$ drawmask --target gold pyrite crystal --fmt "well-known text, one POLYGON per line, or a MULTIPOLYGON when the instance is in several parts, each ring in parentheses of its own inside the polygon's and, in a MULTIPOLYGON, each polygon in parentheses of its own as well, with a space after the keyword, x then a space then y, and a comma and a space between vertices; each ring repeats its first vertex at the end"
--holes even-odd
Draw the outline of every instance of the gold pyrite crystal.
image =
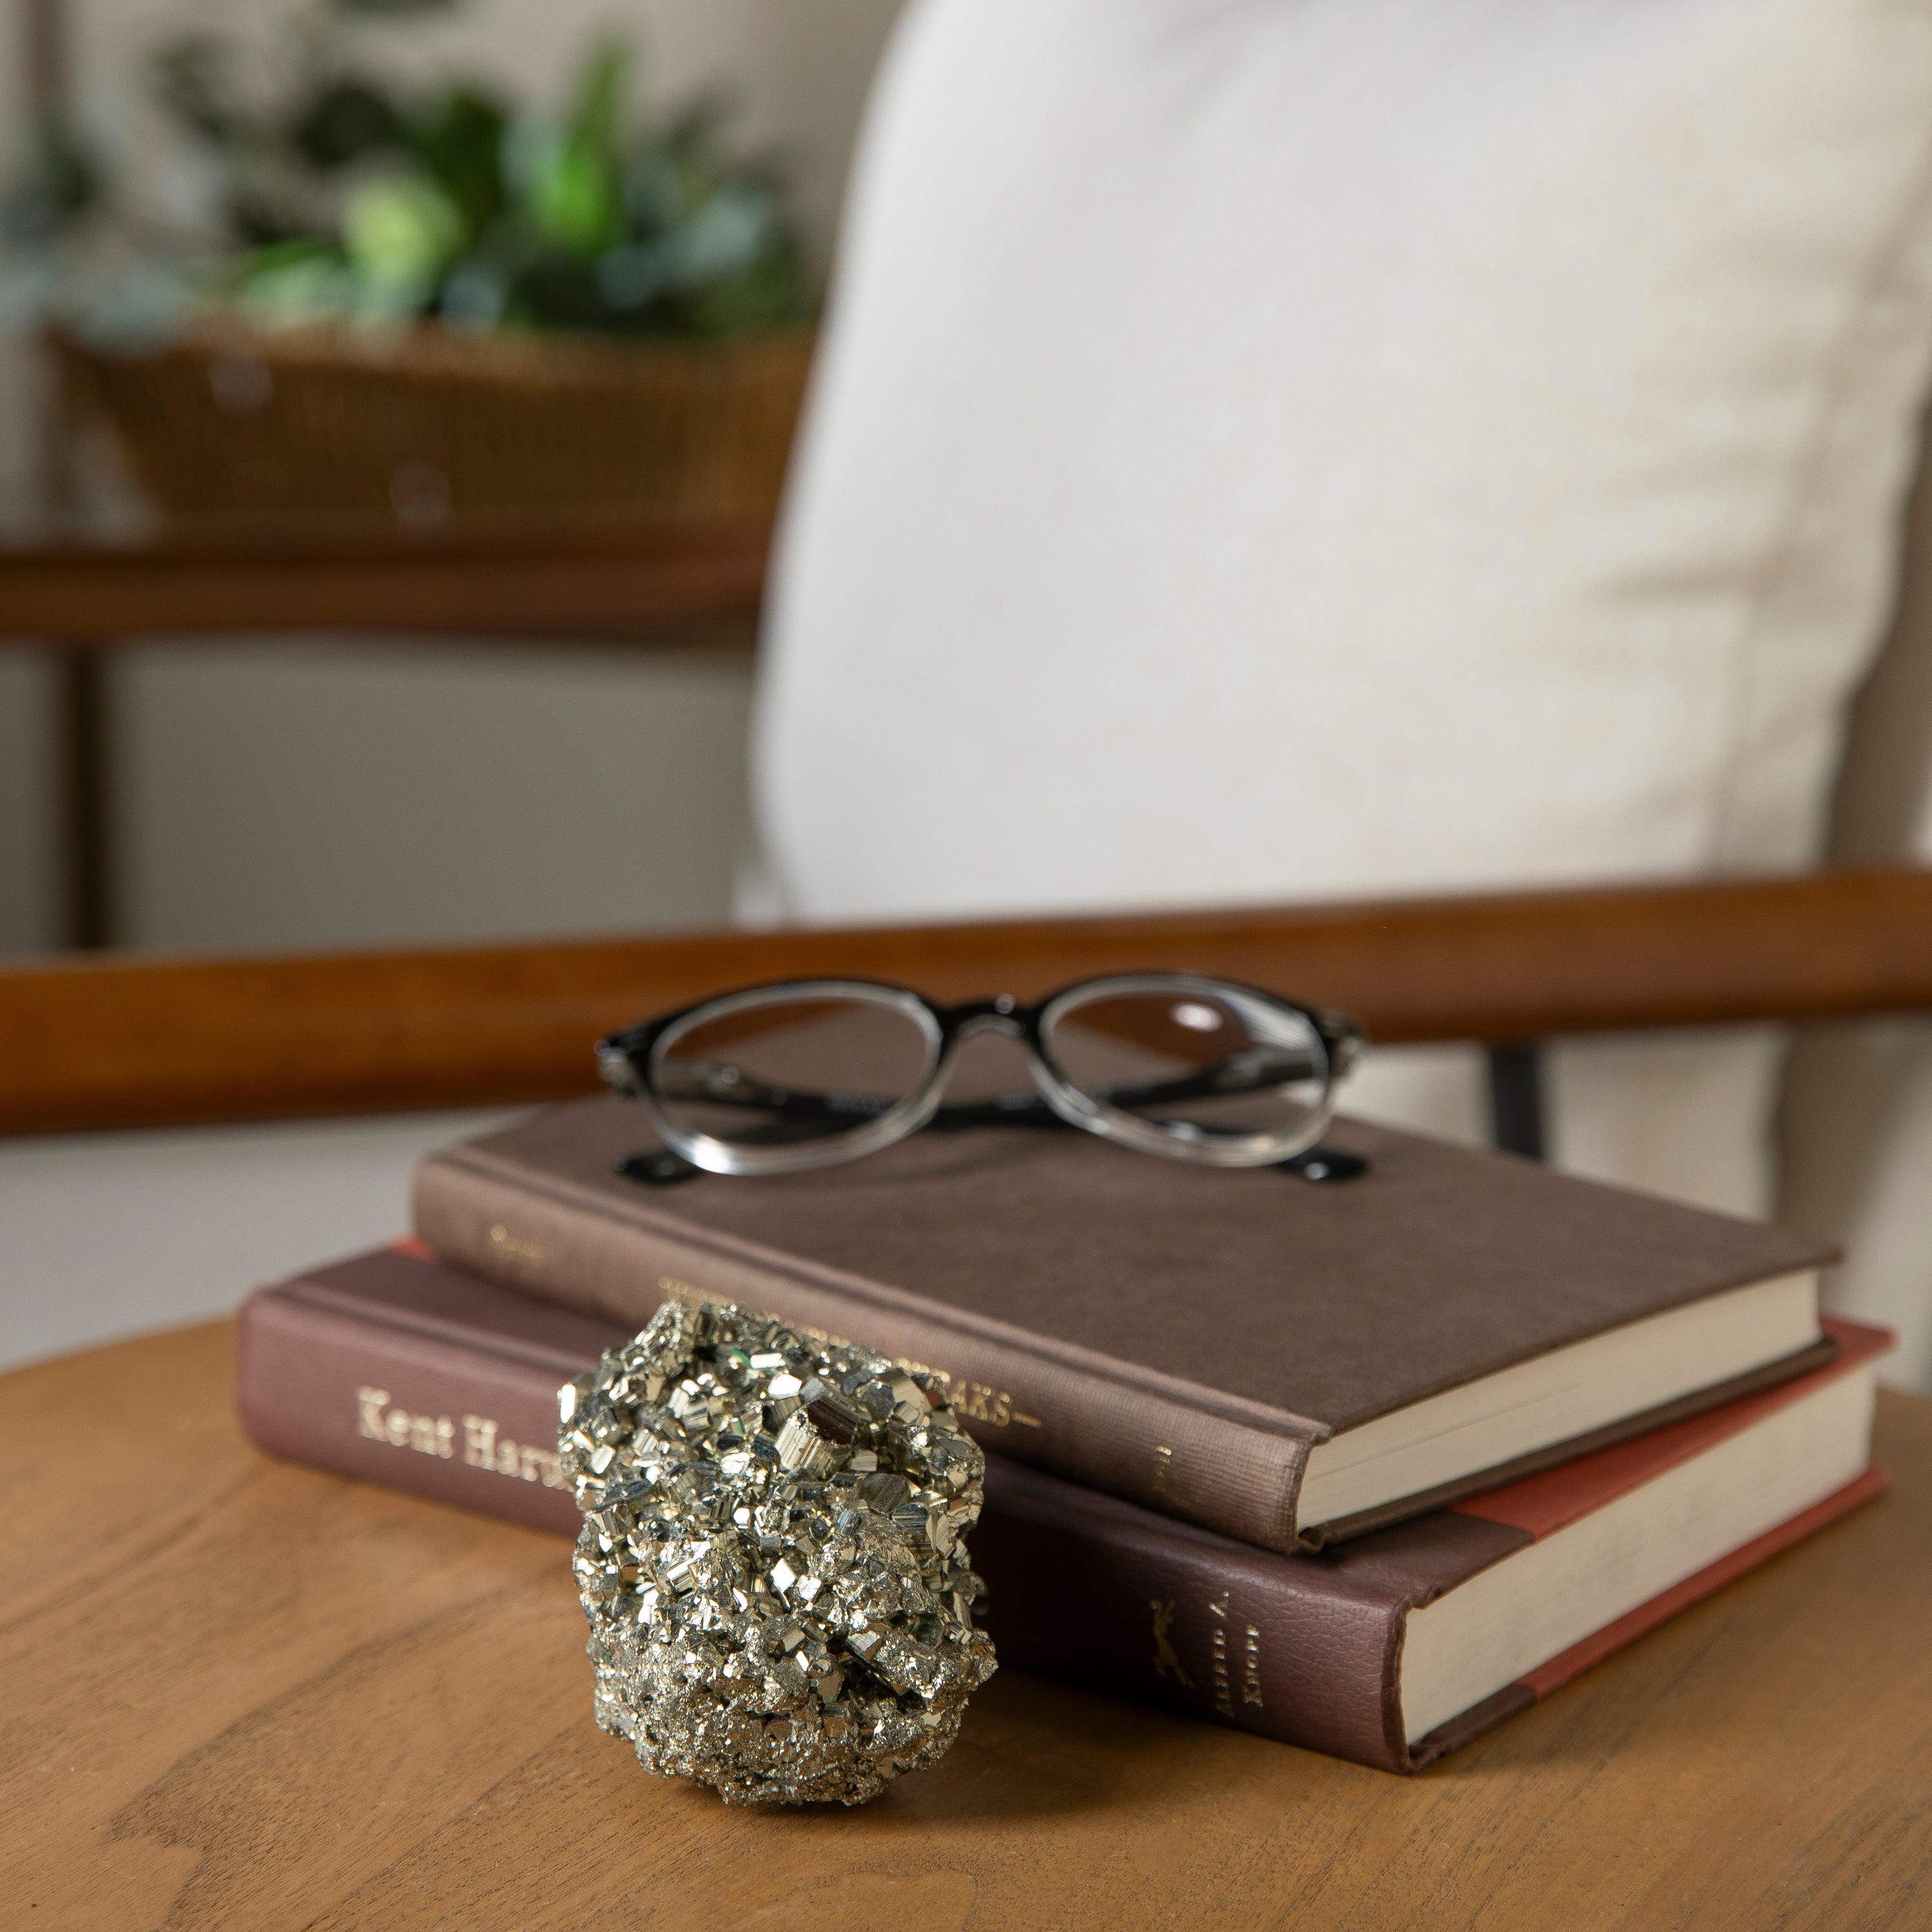
POLYGON ((585 1519, 573 1562, 590 1626, 598 1724, 631 1740, 645 1768, 712 1785, 728 1802, 866 1802, 901 1772, 935 1763, 953 1742, 968 1697, 994 1670, 992 1642, 970 1620, 980 1582, 968 1568, 963 1534, 976 1522, 982 1501, 983 1457, 946 1406, 943 1379, 850 1345, 811 1340, 767 1317, 725 1304, 668 1302, 638 1338, 561 1391, 560 1451, 585 1519))

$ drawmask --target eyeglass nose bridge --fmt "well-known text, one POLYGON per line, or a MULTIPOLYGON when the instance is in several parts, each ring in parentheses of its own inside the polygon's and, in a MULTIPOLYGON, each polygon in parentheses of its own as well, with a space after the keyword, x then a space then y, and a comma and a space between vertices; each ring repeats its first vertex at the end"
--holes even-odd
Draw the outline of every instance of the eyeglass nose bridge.
POLYGON ((968 1003, 946 1010, 944 1017, 950 1051, 976 1035, 991 1034, 1018 1040, 1025 1039, 1026 1029, 1018 1001, 1010 994, 1003 994, 994 998, 968 1003))

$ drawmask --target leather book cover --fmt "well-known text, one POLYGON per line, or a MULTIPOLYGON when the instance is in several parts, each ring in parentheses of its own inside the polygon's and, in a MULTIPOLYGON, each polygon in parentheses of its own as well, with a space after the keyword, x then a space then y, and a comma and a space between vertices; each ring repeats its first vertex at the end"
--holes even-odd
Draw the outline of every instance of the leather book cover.
MULTIPOLYGON (((988 1585, 983 1614, 1004 1664, 1394 1772, 1416 1771, 1567 1682, 1590 1664, 1883 1489, 1876 1470, 1631 1612, 1412 1745, 1404 1738, 1397 1672, 1407 1612, 1799 1396, 1883 1344, 1876 1332, 1834 1323, 1849 1342, 1845 1361, 1522 1482, 1373 1533, 1313 1556, 1286 1556, 1257 1549, 989 1455, 985 1512, 970 1541, 974 1566, 988 1585)), ((236 1404, 244 1432, 259 1447, 322 1468, 572 1538, 580 1518, 558 1468, 554 1444, 556 1388, 630 1331, 520 1296, 454 1270, 407 1242, 256 1292, 242 1310, 236 1404)))
POLYGON ((641 1113, 621 1100, 599 1098, 559 1106, 510 1129, 432 1155, 417 1172, 416 1232, 446 1259, 508 1286, 639 1328, 668 1294, 732 1299, 947 1372, 961 1417, 985 1447, 1150 1508, 1274 1550, 1310 1549, 1560 1460, 1817 1364, 1826 1343, 1457 1480, 1328 1523, 1301 1522, 1298 1503, 1310 1449, 1330 1437, 1451 1387, 1727 1288, 1814 1270, 1835 1257, 1828 1245, 1781 1230, 1558 1174, 1535 1163, 1355 1123, 1336 1122, 1328 1138, 1373 1163, 1366 1178, 1324 1187, 1276 1169, 1215 1170, 1131 1154, 1085 1134, 993 1129, 921 1135, 849 1166, 752 1180, 709 1175, 655 1188, 618 1174, 616 1162, 652 1143, 641 1113))
POLYGON ((254 1292, 243 1305, 238 1324, 236 1409, 244 1434, 260 1448, 349 1476, 544 1530, 575 1534, 580 1517, 561 1468, 556 1439, 557 1390, 631 1331, 512 1293, 442 1265, 418 1244, 405 1241, 254 1292))

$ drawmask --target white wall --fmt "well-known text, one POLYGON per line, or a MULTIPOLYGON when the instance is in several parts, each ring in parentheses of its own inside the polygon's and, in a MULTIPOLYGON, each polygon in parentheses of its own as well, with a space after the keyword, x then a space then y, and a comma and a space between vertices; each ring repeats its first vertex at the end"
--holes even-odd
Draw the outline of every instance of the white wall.
POLYGON ((751 660, 748 647, 642 653, 539 644, 458 645, 374 639, 342 646, 298 642, 157 646, 131 654, 118 680, 126 920, 142 944, 163 947, 280 948, 728 924, 731 870, 746 826, 743 741, 751 660))

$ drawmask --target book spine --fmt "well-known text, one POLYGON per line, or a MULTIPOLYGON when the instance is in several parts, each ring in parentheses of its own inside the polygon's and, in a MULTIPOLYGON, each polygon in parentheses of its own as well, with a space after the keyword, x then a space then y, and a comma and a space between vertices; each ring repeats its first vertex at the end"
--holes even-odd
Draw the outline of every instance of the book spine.
POLYGON ((553 1369, 452 1344, 306 1301, 291 1289, 263 1289, 249 1298, 239 1315, 236 1406, 244 1433, 261 1449, 433 1501, 448 1502, 537 1529, 574 1535, 580 1519, 556 1448, 559 1377, 553 1369))
POLYGON ((466 1163, 434 1156, 418 1168, 412 1201, 416 1234, 446 1261, 511 1288, 641 1328, 665 1298, 701 1297, 733 1301, 944 1373, 959 1420, 983 1448, 1258 1547, 1286 1552, 1306 1546, 1298 1533, 1294 1508, 1310 1444, 1299 1436, 1244 1424, 1146 1389, 1102 1377, 932 1316, 860 1299, 822 1278, 778 1273, 742 1256, 562 1198, 466 1163))
MULTIPOLYGON (((973 1563, 988 1586, 982 1614, 1004 1664, 1391 1770, 1409 1769, 1408 1754, 1389 1729, 1402 1608, 1295 1586, 1298 1562, 1216 1543, 1138 1512, 1108 1508, 1082 1491, 989 1458, 986 1510, 969 1541, 973 1563)), ((574 1535, 580 1518, 555 1459, 556 1372, 441 1338, 431 1340, 284 1288, 258 1291, 242 1310, 237 1402, 245 1433, 260 1448, 298 1461, 561 1535, 574 1535)))

